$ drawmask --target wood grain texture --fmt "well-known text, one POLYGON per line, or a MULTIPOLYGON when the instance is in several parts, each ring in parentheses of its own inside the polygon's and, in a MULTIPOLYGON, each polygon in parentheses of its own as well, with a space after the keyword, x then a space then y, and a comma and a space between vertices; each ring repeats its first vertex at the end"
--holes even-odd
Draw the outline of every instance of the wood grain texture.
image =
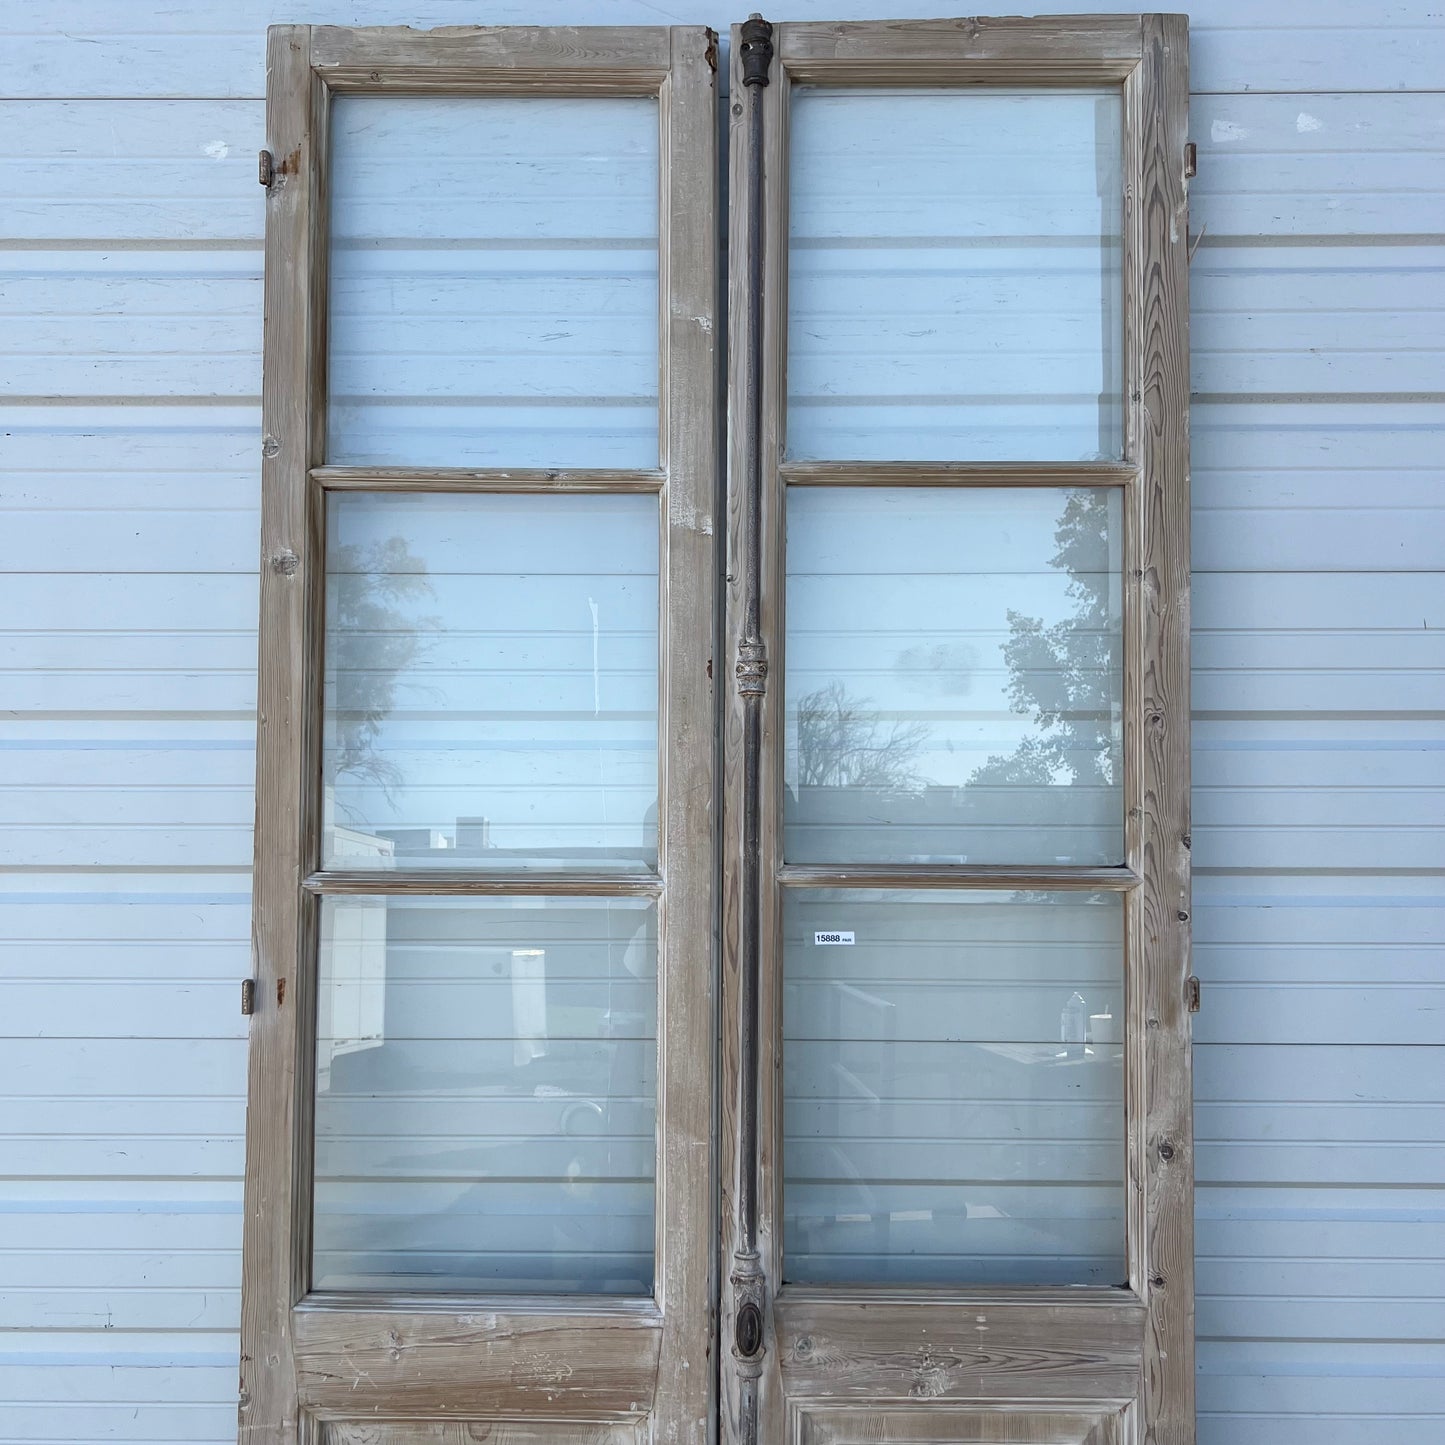
POLYGON ((659 735, 662 740, 659 822, 659 868, 666 882, 659 911, 658 1038, 657 1276, 663 1327, 652 1438, 659 1445, 706 1445, 713 1413, 716 1276, 716 1184, 713 1161, 716 1014, 716 761, 714 685, 716 642, 718 320, 716 37, 709 29, 676 27, 669 31, 672 58, 662 93, 661 453, 666 473, 660 602, 665 633, 659 735))
POLYGON ((1190 1022, 1185 996, 1190 965, 1189 437, 1188 218, 1183 156, 1188 124, 1188 27, 1183 16, 1148 16, 1141 64, 1126 86, 1126 116, 1137 170, 1130 182, 1127 294, 1132 298, 1130 380, 1132 454, 1140 467, 1135 519, 1139 690, 1133 718, 1137 764, 1137 868, 1145 883, 1130 899, 1131 1165, 1136 1203, 1131 1213, 1131 1281, 1149 1306, 1141 1429, 1149 1445, 1187 1445, 1195 1439, 1192 1096, 1190 1022))
POLYGON ((783 1386, 789 1398, 866 1401, 897 1400, 1088 1400, 1118 1410, 1135 1397, 1141 1364, 1143 1305, 1126 1291, 1080 1290, 1076 1299, 1046 1290, 1038 1302, 1023 1294, 1011 1299, 994 1292, 942 1292, 929 1303, 918 1292, 895 1299, 889 1290, 869 1300, 850 1293, 833 1299, 816 1290, 799 1299, 786 1290, 775 1305, 783 1386))
POLYGON ((242 1438, 283 1445, 314 1440, 322 1422, 357 1415, 551 1416, 577 1424, 510 1428, 506 1441, 649 1439, 703 1445, 711 1410, 712 1176, 713 705, 711 696, 716 463, 715 36, 698 27, 639 31, 338 32, 274 32, 272 143, 279 161, 268 262, 266 539, 272 564, 263 582, 262 715, 257 845, 258 976, 265 998, 252 1033, 253 1166, 248 1184, 247 1338, 261 1383, 243 1406, 242 1438), (663 1036, 659 1043, 657 1305, 498 1300, 454 1306, 395 1295, 308 1298, 311 1063, 307 988, 314 969, 316 898, 321 894, 659 896, 663 1036), (318 873, 315 804, 321 599, 318 583, 326 490, 380 491, 632 491, 662 493, 662 644, 659 874, 318 873), (661 103, 661 294, 662 471, 324 468, 325 368, 325 88, 373 84, 356 66, 413 89, 658 93, 661 103), (629 1423, 620 1436, 595 1425, 608 1417, 629 1423))
POLYGON ((663 471, 635 471, 616 469, 481 469, 416 467, 324 466, 313 469, 312 480, 328 491, 524 493, 655 493, 661 490, 667 477, 663 471))
POLYGON ((259 667, 253 944, 257 1005, 251 1024, 244 1242, 239 1438, 250 1445, 292 1445, 298 1432, 290 1321, 291 1304, 305 1291, 309 1216, 299 1079, 303 1065, 304 978, 314 910, 299 885, 315 838, 311 806, 315 745, 315 605, 320 557, 307 472, 320 455, 311 388, 319 349, 315 235, 319 227, 317 161, 322 139, 322 98, 310 72, 309 27, 273 27, 269 36, 268 142, 277 160, 277 177, 268 194, 262 470, 261 642, 259 667))
POLYGON ((832 866, 791 864, 778 868, 778 881, 788 887, 917 889, 922 888, 1093 890, 1128 891, 1138 887, 1141 878, 1127 867, 964 865, 870 865, 856 864, 832 866))
POLYGON ((1136 469, 1130 464, 1097 463, 1058 464, 949 462, 931 463, 899 462, 812 462, 795 461, 782 463, 781 476, 788 485, 847 486, 1036 487, 1125 486, 1136 476, 1136 469))
MULTIPOLYGON (((748 611, 747 543, 749 393, 755 385, 761 396, 762 432, 758 440, 761 465, 759 620, 769 674, 760 706, 759 833, 762 885, 759 889, 760 989, 758 1012, 757 1246, 767 1289, 777 1280, 780 1260, 774 1166, 780 1101, 776 960, 779 919, 775 889, 766 883, 774 873, 778 833, 781 625, 777 614, 781 529, 777 467, 781 446, 785 297, 786 79, 775 62, 766 87, 742 86, 740 26, 733 26, 730 131, 727 587, 724 650, 729 685, 722 701, 723 751, 721 1165, 720 1437, 729 1443, 741 1439, 740 1384, 733 1332, 738 1303, 730 1275, 743 1240, 738 1202, 743 1162, 738 1145, 743 1080, 740 1065, 744 1024, 741 984, 745 789, 744 738, 746 703, 733 679, 748 611), (753 244, 750 106, 762 106, 762 212, 756 219, 765 298, 758 333, 751 304, 753 244)), ((758 1438, 778 1439, 780 1398, 772 1382, 775 1356, 770 1317, 765 1309, 758 1438)))
MULTIPOLYGON (((1037 1316, 1009 1315, 1017 1334, 990 1325, 987 1346, 956 1337, 960 1316, 945 1309, 924 1333, 932 1306, 918 1299, 850 1304, 824 1290, 805 1303, 786 1291, 773 1316, 781 1377, 765 1376, 764 1434, 781 1439, 780 1400, 795 1426, 798 1402, 856 1398, 861 1404, 849 1439, 896 1438, 862 1402, 950 1393, 973 1402, 1098 1401, 1074 1438, 1186 1442, 1193 1439, 1192 1281, 1185 1261, 1176 1305, 1164 1308, 1161 1296, 1174 1285, 1154 1262, 1160 1247, 1173 1256, 1192 1228, 1192 1163, 1188 1158, 1188 1025, 1182 1010, 1187 902, 1179 877, 1187 788, 1187 696, 1187 524, 1187 338, 1183 276, 1183 162, 1186 30, 1174 21, 1122 17, 1101 22, 1021 21, 780 27, 780 94, 788 81, 920 84, 1128 80, 1125 273, 1128 385, 1126 464, 1117 469, 989 468, 1031 486, 1101 481, 1126 488, 1127 624, 1127 869, 1019 870, 1025 886, 1088 886, 1123 887, 1129 896, 1130 1057, 1129 1078, 1131 1294, 1102 1331, 1082 1299, 1036 1304, 1037 1316), (943 1337, 955 1346, 939 1367, 936 1342, 943 1337), (823 1352, 817 1338, 826 1328, 842 1331, 823 1352), (1153 1343, 1145 1370, 1146 1318, 1153 1343)), ((968 463, 942 468, 840 462, 782 468, 790 483, 955 484, 976 474, 968 463)), ((777 868, 778 881, 795 886, 897 886, 902 869, 777 868)), ((769 552, 765 617, 781 633, 781 567, 769 552)), ((785 113, 770 130, 767 154, 774 186, 786 165, 785 113)), ((786 314, 781 275, 770 293, 769 320, 786 314)), ((781 635, 768 634, 775 678, 782 665, 781 635)), ((922 870, 922 886, 949 886, 941 870, 922 870)), ((777 336, 765 353, 780 372, 785 363, 777 336)), ((983 869, 959 871, 958 883, 982 885, 983 869)), ((782 502, 774 479, 766 516, 773 521, 782 502)), ((768 210, 775 227, 787 213, 781 197, 768 210)))
POLYGON ((657 1312, 643 1305, 630 1314, 614 1309, 514 1311, 493 1302, 472 1307, 415 1309, 303 1305, 294 1314, 297 1393, 305 1409, 340 1418, 379 1411, 390 1416, 467 1415, 526 1418, 529 1414, 631 1419, 645 1416, 653 1405, 663 1327, 657 1312))
POLYGON ((809 22, 778 25, 779 62, 796 82, 831 84, 852 83, 920 85, 986 83, 1092 83, 1124 80, 1140 56, 1140 20, 1136 15, 980 18, 839 23, 809 22))
POLYGON ((566 1423, 493 1419, 469 1421, 389 1422, 330 1421, 322 1426, 320 1445, 646 1445, 646 1428, 631 1424, 589 1423, 566 1423))
POLYGON ((426 93, 629 94, 656 93, 668 71, 670 55, 668 33, 664 27, 448 27, 418 32, 402 27, 317 27, 313 31, 313 65, 331 90, 367 93, 426 93))
POLYGON ((792 1445, 897 1445, 1125 1445, 1126 1411, 1095 1412, 1076 1409, 1040 1409, 1014 1404, 984 1411, 934 1406, 848 1410, 803 1406, 793 1409, 789 1439, 792 1445))
POLYGON ((319 895, 519 896, 578 897, 655 897, 663 893, 663 881, 658 875, 597 872, 501 872, 485 874, 448 869, 422 870, 323 870, 308 875, 302 884, 308 892, 319 895))

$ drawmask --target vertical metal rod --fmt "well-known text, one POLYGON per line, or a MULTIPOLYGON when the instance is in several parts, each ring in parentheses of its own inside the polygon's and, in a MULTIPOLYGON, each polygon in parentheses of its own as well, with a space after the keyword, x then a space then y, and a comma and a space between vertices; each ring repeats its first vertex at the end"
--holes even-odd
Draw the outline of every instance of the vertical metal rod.
POLYGON ((740 29, 740 60, 748 107, 747 200, 747 363, 745 371, 743 466, 745 470, 743 637, 739 640, 735 673, 744 706, 739 964, 740 1017, 738 1127, 737 1238, 732 1276, 736 1307, 732 1352, 738 1363, 739 1391, 738 1429, 741 1445, 755 1445, 758 1434, 758 1388, 764 1350, 765 1284, 758 1248, 759 1103, 761 906, 760 847, 762 721, 768 663, 761 626, 762 520, 762 369, 764 361, 764 97, 773 53, 771 25, 754 13, 740 29))

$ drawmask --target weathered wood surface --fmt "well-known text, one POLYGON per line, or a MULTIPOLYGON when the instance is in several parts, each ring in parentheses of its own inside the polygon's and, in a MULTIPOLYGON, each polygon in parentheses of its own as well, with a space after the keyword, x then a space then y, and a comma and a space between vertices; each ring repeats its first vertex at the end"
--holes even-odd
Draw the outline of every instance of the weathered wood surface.
POLYGON ((661 392, 662 461, 666 471, 661 609, 666 638, 662 676, 659 867, 666 883, 660 907, 657 1211, 658 1299, 664 1313, 652 1438, 662 1445, 707 1445, 715 1395, 716 1232, 710 1225, 718 1196, 713 1147, 715 1110, 717 854, 716 637, 718 474, 718 299, 716 37, 711 30, 678 27, 670 32, 670 71, 662 92, 663 134, 661 178, 664 305, 661 392))
POLYGON ((972 18, 912 21, 796 22, 778 25, 779 62, 796 82, 925 85, 971 83, 1094 83, 1123 79, 1137 62, 1142 48, 1139 16, 1119 16, 972 18))
POLYGON ((1141 1427, 1156 1445, 1188 1445, 1196 1436, 1194 1345, 1194 1173, 1190 1023, 1185 994, 1191 969, 1189 658, 1190 616, 1188 213, 1183 161, 1188 121, 1188 24, 1183 16, 1146 16, 1143 61, 1126 88, 1127 123, 1137 168, 1126 245, 1129 358, 1130 437, 1141 472, 1135 509, 1139 686, 1132 711, 1137 817, 1130 858, 1145 882, 1130 898, 1132 1006, 1132 1146, 1131 1281, 1149 1305, 1141 1427))
POLYGON ((987 1291, 942 1292, 930 1300, 926 1292, 891 1291, 875 1300, 844 1290, 835 1298, 818 1290, 799 1297, 786 1290, 775 1307, 783 1388, 790 1398, 833 1401, 946 1400, 1090 1400, 1120 1408, 1136 1397, 1142 1361, 1144 1310, 1139 1300, 1125 1291, 1037 1291, 1014 1297, 987 1291))
POLYGON ((330 89, 374 93, 454 90, 562 94, 655 93, 668 72, 671 57, 667 30, 657 26, 629 27, 494 27, 456 26, 427 30, 381 27, 315 26, 312 63, 330 89))
POLYGON ((664 885, 660 875, 617 872, 498 872, 492 875, 447 868, 431 870, 378 868, 370 870, 325 870, 308 875, 302 885, 310 892, 323 895, 348 895, 628 897, 653 897, 661 895, 664 885))
POLYGON ((497 469, 372 467, 331 465, 313 468, 312 479, 329 491, 357 490, 393 492, 603 493, 654 493, 662 490, 666 477, 665 471, 638 471, 614 469, 497 469))
POLYGON ((1134 478, 1137 469, 1131 464, 1062 464, 1046 466, 1028 463, 918 462, 870 462, 784 461, 779 470, 787 485, 851 486, 1032 487, 1124 486, 1134 478))
POLYGON ((1139 875, 1127 867, 1088 867, 1016 865, 877 865, 857 864, 832 866, 789 864, 778 868, 778 882, 791 887, 824 888, 888 888, 1041 889, 1129 891, 1139 885, 1139 875))
POLYGON ((631 1424, 585 1423, 578 1424, 517 1420, 489 1420, 481 1421, 450 1421, 361 1423, 344 1421, 327 1422, 321 1427, 320 1445, 643 1445, 647 1437, 644 1427, 631 1424))
POLYGON ((659 1440, 701 1445, 710 1411, 712 1233, 696 1226, 712 1209, 711 1122, 712 710, 716 361, 715 173, 715 36, 701 28, 637 32, 471 31, 421 37, 404 33, 275 31, 274 108, 285 121, 297 110, 306 144, 272 123, 278 175, 271 202, 290 229, 274 229, 268 272, 267 474, 264 534, 271 545, 264 593, 257 894, 262 943, 274 938, 288 962, 257 967, 263 997, 253 1053, 253 1164, 248 1179, 248 1249, 245 1289, 248 1353, 263 1362, 263 1395, 244 1404, 242 1437, 279 1445, 312 1439, 312 1417, 369 1413, 646 1419, 659 1440), (309 1276, 309 1047, 291 1018, 306 1019, 317 894, 494 895, 501 893, 661 897, 659 995, 667 1035, 659 1041, 656 1278, 660 1305, 528 1309, 518 1301, 450 1310, 383 1295, 291 1305, 306 1295, 309 1276), (315 566, 323 533, 322 500, 331 481, 341 490, 577 490, 662 492, 662 650, 659 873, 544 875, 315 872, 319 823, 303 800, 315 796, 314 727, 322 614, 315 566), (325 179, 319 171, 322 84, 371 83, 367 66, 414 89, 449 87, 660 93, 662 128, 661 472, 321 467, 325 418, 325 179))
POLYGON ((297 1429, 290 1309, 307 1284, 310 1188, 297 1146, 307 1129, 304 1021, 313 909, 300 885, 314 848, 313 784, 319 542, 307 472, 320 456, 313 387, 321 347, 317 234, 322 227, 318 159, 324 152, 322 105, 311 75, 309 27, 276 27, 269 38, 268 142, 278 160, 278 176, 268 195, 261 584, 253 944, 257 1002, 251 1025, 242 1302, 239 1438, 248 1445, 293 1445, 297 1429))
POLYGON ((931 1405, 905 1410, 896 1407, 852 1410, 806 1406, 795 1408, 790 1445, 898 1445, 957 1445, 961 1440, 973 1445, 1123 1445, 1129 1439, 1126 1412, 1091 1413, 1080 1410, 1041 1410, 1015 1404, 986 1412, 931 1405))
POLYGON ((410 1309, 362 1300, 353 1305, 302 1306, 294 1314, 297 1395, 303 1408, 331 1415, 465 1415, 526 1418, 530 1415, 640 1418, 653 1409, 663 1329, 661 1320, 652 1309, 525 1312, 483 1303, 450 1311, 410 1309))

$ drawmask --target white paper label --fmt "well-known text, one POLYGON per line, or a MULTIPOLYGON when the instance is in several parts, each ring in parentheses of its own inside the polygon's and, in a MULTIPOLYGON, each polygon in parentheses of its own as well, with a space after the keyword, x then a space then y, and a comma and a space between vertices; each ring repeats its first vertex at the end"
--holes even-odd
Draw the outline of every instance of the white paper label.
POLYGON ((815 945, 841 945, 852 946, 854 942, 854 933, 850 931, 820 931, 815 933, 815 945))

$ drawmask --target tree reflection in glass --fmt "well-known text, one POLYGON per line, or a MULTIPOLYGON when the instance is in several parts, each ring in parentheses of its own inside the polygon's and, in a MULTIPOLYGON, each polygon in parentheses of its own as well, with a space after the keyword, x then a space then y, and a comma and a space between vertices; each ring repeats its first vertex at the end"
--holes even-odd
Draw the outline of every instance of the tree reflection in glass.
POLYGON ((1122 859, 1120 498, 1116 489, 908 489, 808 487, 789 496, 785 853, 791 863, 1113 863, 1122 859))

